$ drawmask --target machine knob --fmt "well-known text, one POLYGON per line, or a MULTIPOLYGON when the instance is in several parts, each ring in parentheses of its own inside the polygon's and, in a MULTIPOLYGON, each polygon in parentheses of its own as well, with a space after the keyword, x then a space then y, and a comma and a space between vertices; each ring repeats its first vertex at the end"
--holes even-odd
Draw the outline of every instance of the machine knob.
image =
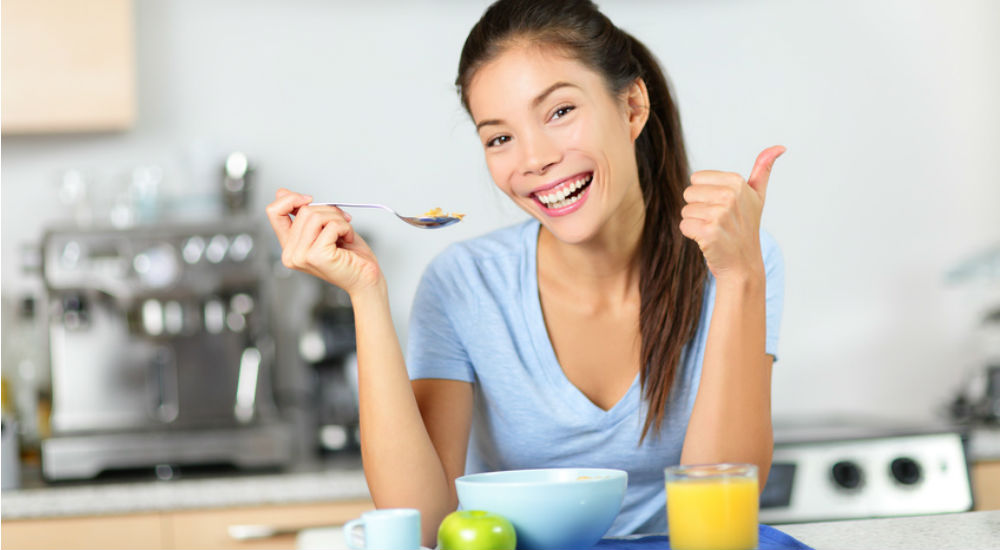
POLYGON ((862 470, 857 464, 851 461, 840 461, 833 465, 832 474, 834 481, 837 485, 845 489, 856 489, 861 485, 862 479, 862 470))
POLYGON ((899 457, 892 461, 890 469, 893 477, 900 483, 906 485, 912 485, 918 483, 922 477, 922 471, 920 465, 914 459, 907 457, 899 457))

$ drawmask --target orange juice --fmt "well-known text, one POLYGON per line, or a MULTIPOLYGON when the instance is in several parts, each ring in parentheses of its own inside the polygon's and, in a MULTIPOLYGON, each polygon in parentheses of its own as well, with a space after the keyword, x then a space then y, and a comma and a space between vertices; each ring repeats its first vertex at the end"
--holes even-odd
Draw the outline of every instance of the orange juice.
MULTIPOLYGON (((752 475, 696 475, 671 479, 669 472, 666 487, 670 545, 675 550, 748 550, 756 548, 758 543, 758 511, 759 495, 756 468, 750 465, 739 465, 753 468, 752 475)), ((707 467, 715 468, 734 465, 712 465, 707 467)))

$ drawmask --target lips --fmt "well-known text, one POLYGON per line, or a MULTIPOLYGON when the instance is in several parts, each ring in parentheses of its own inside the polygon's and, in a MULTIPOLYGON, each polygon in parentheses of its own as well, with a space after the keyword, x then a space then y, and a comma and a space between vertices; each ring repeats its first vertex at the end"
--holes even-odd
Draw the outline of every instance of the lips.
POLYGON ((587 172, 567 178, 555 184, 536 191, 532 193, 532 197, 545 208, 558 210, 571 205, 582 197, 589 186, 593 179, 593 172, 587 172))
POLYGON ((541 191, 534 192, 531 196, 544 214, 551 217, 565 216, 581 208, 589 195, 589 191, 594 177, 592 171, 562 180, 554 186, 550 186, 541 191))

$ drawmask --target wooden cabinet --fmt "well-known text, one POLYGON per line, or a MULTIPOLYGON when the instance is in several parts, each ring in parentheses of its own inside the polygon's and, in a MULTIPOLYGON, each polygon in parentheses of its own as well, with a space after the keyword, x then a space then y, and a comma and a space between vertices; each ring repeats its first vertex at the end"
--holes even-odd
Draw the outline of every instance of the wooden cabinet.
POLYGON ((132 0, 4 0, 0 5, 0 66, 2 70, 0 102, 0 118, 3 134, 73 132, 122 130, 131 127, 135 116, 135 71, 132 0))
POLYGON ((342 524, 373 508, 370 500, 238 508, 193 510, 117 516, 18 520, 3 521, 2 549, 115 549, 124 548, 147 549, 197 549, 204 548, 227 549, 294 549, 296 533, 289 533, 266 539, 239 541, 230 537, 228 528, 233 525, 267 525, 291 530, 312 527, 342 524))
POLYGON ((971 474, 975 504, 975 510, 1000 510, 1000 459, 991 461, 980 461, 973 464, 971 474))
POLYGON ((186 549, 291 549, 295 547, 296 533, 288 533, 265 539, 241 541, 231 538, 227 529, 233 525, 266 525, 281 528, 297 529, 320 526, 340 525, 359 516, 364 512, 373 509, 372 502, 362 501, 272 507, 263 507, 239 509, 209 510, 174 512, 166 515, 167 531, 171 537, 169 548, 186 549))
POLYGON ((2 549, 53 549, 57 548, 90 549, 155 549, 162 548, 166 537, 165 526, 160 513, 121 516, 85 517, 22 520, 3 520, 2 539, 2 549))

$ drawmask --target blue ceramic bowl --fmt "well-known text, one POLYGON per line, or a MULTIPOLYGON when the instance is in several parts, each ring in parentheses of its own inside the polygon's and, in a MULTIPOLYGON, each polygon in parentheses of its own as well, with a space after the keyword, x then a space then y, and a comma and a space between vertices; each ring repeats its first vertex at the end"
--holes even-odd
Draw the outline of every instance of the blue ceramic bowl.
POLYGON ((516 531, 518 549, 539 550, 586 548, 596 544, 605 534, 619 513, 627 485, 627 473, 623 470, 587 468, 556 468, 546 469, 505 471, 467 475, 456 479, 456 488, 461 509, 490 511, 501 515, 510 520, 516 531))

